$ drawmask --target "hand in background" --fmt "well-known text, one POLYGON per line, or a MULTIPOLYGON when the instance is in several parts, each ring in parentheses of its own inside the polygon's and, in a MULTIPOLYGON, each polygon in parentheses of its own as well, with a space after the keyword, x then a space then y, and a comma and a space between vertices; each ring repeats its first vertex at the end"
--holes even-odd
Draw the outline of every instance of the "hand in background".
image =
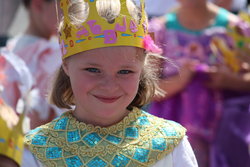
POLYGON ((219 90, 223 90, 242 91, 250 91, 250 80, 249 75, 248 73, 244 74, 233 72, 228 68, 222 65, 215 66, 211 67, 208 73, 209 77, 209 81, 205 83, 209 88, 219 90))
POLYGON ((179 72, 177 75, 170 77, 169 77, 166 79, 162 79, 159 84, 159 87, 166 92, 165 96, 156 96, 154 99, 154 100, 159 101, 164 100, 180 92, 184 89, 185 89, 188 84, 189 83, 190 83, 193 78, 193 77, 196 72, 196 68, 199 63, 199 62, 193 60, 189 60, 184 62, 179 70, 179 72))

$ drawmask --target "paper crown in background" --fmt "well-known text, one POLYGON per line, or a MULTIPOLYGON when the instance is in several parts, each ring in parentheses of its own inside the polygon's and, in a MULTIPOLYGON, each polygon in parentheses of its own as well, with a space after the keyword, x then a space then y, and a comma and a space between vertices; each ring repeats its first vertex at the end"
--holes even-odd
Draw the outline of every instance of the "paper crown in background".
POLYGON ((13 116, 16 116, 14 110, 13 110, 8 106, 4 103, 2 99, 0 99, 0 125, 1 129, 0 138, 0 155, 3 155, 13 160, 20 166, 21 166, 22 157, 24 145, 24 137, 22 125, 23 125, 24 113, 19 116, 19 120, 17 121, 13 120, 15 117, 13 116), (9 122, 12 120, 12 123, 9 122))
POLYGON ((132 46, 142 48, 144 48, 143 41, 144 38, 147 34, 147 21, 145 13, 144 0, 140 0, 140 9, 142 14, 140 22, 138 24, 132 17, 129 13, 126 0, 120 0, 121 7, 120 10, 120 14, 115 19, 115 23, 109 23, 102 17, 98 15, 96 4, 97 0, 81 0, 88 4, 89 8, 89 13, 87 19, 81 25, 77 27, 71 24, 68 13, 68 9, 71 3, 74 3, 74 0, 60 0, 60 7, 62 11, 64 18, 64 24, 60 32, 60 44, 62 51, 63 55, 63 59, 75 54, 85 51, 98 48, 114 46, 132 46))

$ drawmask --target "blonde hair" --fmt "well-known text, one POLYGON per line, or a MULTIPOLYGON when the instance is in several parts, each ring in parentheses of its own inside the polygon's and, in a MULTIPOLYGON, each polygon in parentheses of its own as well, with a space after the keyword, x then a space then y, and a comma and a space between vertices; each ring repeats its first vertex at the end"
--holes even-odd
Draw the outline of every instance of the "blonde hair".
MULTIPOLYGON (((135 98, 128 107, 129 110, 133 107, 137 107, 140 108, 146 104, 150 102, 155 95, 163 95, 164 93, 158 86, 158 80, 160 72, 159 66, 159 62, 164 58, 159 55, 147 53, 144 53, 145 58, 144 65, 139 85, 139 88, 135 98)), ((66 74, 61 66, 57 73, 52 90, 50 98, 51 102, 60 108, 64 108, 71 109, 71 105, 75 105, 74 101, 74 97, 72 89, 70 82, 70 78, 66 74)), ((115 19, 120 13, 120 0, 97 0, 97 8, 98 14, 106 19, 108 23, 113 23, 115 19)), ((80 26, 82 22, 84 22, 87 18, 89 13, 88 4, 80 0, 75 0, 69 7, 69 18, 72 24, 76 26, 80 26)), ((127 5, 130 15, 135 19, 137 23, 139 23, 142 15, 140 8, 136 6, 132 0, 127 0, 127 5)), ((63 26, 64 22, 62 20, 59 26, 59 31, 63 26)))

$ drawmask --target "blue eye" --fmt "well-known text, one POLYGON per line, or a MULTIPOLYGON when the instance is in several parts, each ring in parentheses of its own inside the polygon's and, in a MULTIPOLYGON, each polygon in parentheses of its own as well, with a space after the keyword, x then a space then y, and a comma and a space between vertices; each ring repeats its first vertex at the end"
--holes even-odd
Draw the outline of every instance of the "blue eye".
POLYGON ((92 73, 100 73, 100 70, 96 68, 86 68, 85 70, 92 73))
POLYGON ((117 73, 120 74, 125 74, 134 73, 130 70, 121 70, 117 73))

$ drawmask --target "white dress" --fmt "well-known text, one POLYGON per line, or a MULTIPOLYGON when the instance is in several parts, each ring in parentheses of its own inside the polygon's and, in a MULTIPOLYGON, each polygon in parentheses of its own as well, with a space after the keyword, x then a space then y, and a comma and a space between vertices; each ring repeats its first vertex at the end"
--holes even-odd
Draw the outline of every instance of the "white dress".
POLYGON ((15 110, 17 106, 18 100, 26 95, 31 88, 32 88, 33 82, 32 76, 25 62, 16 55, 11 52, 5 48, 1 48, 0 51, 0 55, 1 63, 0 72, 1 76, 0 81, 0 85, 3 86, 3 91, 1 92, 1 96, 7 104, 15 110))
POLYGON ((7 44, 7 48, 14 53, 20 57, 27 65, 33 77, 34 84, 33 87, 37 88, 39 92, 36 100, 38 105, 33 108, 38 112, 41 119, 46 120, 51 107, 57 112, 61 114, 61 110, 53 105, 48 104, 46 97, 48 93, 48 89, 51 85, 53 77, 56 71, 61 65, 61 53, 60 48, 58 42, 54 42, 30 35, 26 35, 24 34, 9 40, 7 44))

